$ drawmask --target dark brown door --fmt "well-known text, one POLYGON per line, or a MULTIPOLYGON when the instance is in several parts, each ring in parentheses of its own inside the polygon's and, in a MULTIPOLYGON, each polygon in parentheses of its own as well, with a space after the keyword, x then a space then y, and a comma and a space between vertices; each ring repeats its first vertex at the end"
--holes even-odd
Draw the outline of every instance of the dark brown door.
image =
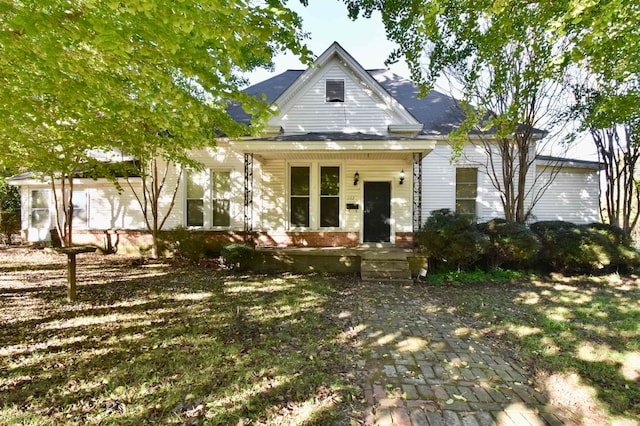
POLYGON ((389 182, 364 182, 364 231, 363 242, 390 242, 391 186, 389 182))

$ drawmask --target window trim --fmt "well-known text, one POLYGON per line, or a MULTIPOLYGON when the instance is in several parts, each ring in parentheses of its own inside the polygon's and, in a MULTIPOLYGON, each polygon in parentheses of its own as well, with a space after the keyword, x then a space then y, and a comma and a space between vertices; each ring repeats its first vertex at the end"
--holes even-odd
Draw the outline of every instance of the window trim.
POLYGON ((183 222, 186 227, 190 229, 213 230, 229 230, 233 228, 234 191, 233 190, 233 170, 224 168, 206 168, 201 171, 186 170, 184 178, 184 201, 183 222), (229 205, 228 211, 229 217, 229 225, 213 225, 213 204, 214 200, 223 200, 228 201, 229 205), (214 173, 227 173, 229 176, 229 192, 226 194, 227 198, 214 198, 214 190, 213 179, 214 173), (190 176, 195 174, 203 174, 205 179, 202 198, 189 198, 188 189, 188 184, 190 176), (202 200, 203 212, 202 225, 188 225, 188 219, 189 210, 188 205, 190 200, 202 200))
MULTIPOLYGON (((464 166, 462 167, 456 167, 454 174, 455 189, 454 198, 454 209, 456 213, 462 215, 470 217, 472 220, 476 220, 478 217, 478 184, 479 168, 472 166, 464 166), (458 170, 466 170, 475 170, 475 197, 458 197, 458 170), (463 201, 474 201, 474 208, 473 215, 468 213, 464 213, 458 212, 458 200, 463 201)), ((462 184, 470 185, 474 182, 462 182, 462 184)))
POLYGON ((318 223, 317 228, 321 230, 325 230, 340 229, 342 224, 341 201, 342 197, 341 196, 343 184, 342 173, 343 169, 340 164, 335 164, 327 163, 329 164, 318 163, 318 184, 317 199, 318 197, 317 219, 318 223), (337 198, 338 202, 338 226, 322 226, 322 198, 337 198), (335 195, 322 195, 322 168, 338 168, 338 193, 335 195))
POLYGON ((231 170, 217 169, 209 169, 209 180, 210 194, 209 209, 210 229, 227 229, 231 228, 232 220, 232 209, 233 187, 232 174, 231 170), (229 205, 228 208, 229 223, 226 225, 213 225, 213 203, 217 200, 227 201, 229 205), (213 177, 214 173, 226 173, 229 177, 229 189, 224 198, 216 198, 214 192, 213 177))
POLYGON ((325 103, 345 103, 346 84, 344 79, 325 79, 325 103), (334 87, 330 93, 330 84, 337 84, 342 87, 334 87), (332 93, 337 90, 341 90, 341 93, 332 93))
POLYGON ((205 174, 208 170, 206 169, 201 171, 187 170, 185 176, 184 199, 184 220, 185 226, 191 229, 202 229, 206 228, 207 218, 206 212, 207 198, 207 190, 211 183, 205 183, 203 190, 202 197, 200 198, 189 197, 189 184, 191 176, 205 174), (197 201, 202 200, 202 225, 193 225, 189 224, 189 201, 197 201))
MULTIPOLYGON (((85 187, 80 189, 73 189, 73 193, 72 202, 74 203, 73 214, 73 228, 86 229, 89 227, 88 204, 88 193, 85 187), (77 200, 82 199, 85 208, 79 210, 76 208, 77 200), (78 215, 80 211, 84 211, 85 217, 82 222, 78 222, 78 215), (82 197, 80 198, 77 197, 78 193, 82 193, 82 197)), ((68 195, 65 194, 65 199, 68 199, 68 195)), ((66 202, 65 205, 66 208, 66 202)))
POLYGON ((288 164, 287 173, 288 177, 287 190, 287 218, 288 228, 291 230, 307 230, 313 228, 313 214, 312 216, 313 208, 312 204, 313 202, 313 181, 314 169, 313 164, 305 163, 293 163, 288 164), (305 167, 309 169, 309 192, 306 196, 302 195, 296 195, 292 194, 292 168, 302 168, 305 167), (308 198, 308 226, 302 226, 294 225, 292 219, 292 197, 301 198, 308 198))
POLYGON ((51 189, 47 188, 39 188, 35 189, 31 189, 29 195, 29 228, 40 229, 50 229, 52 225, 51 193, 51 189), (42 211, 46 210, 48 218, 48 224, 46 228, 40 228, 35 226, 33 219, 33 214, 35 210, 42 211), (47 204, 46 208, 42 207, 34 207, 33 198, 33 192, 46 192, 46 196, 47 204))
POLYGON ((339 231, 343 229, 345 217, 344 208, 342 203, 344 199, 344 172, 345 168, 343 162, 337 161, 331 161, 325 162, 316 160, 307 162, 288 162, 286 165, 286 211, 284 214, 284 218, 287 230, 297 232, 326 232, 339 231), (309 167, 309 226, 293 226, 291 219, 291 169, 294 167, 309 167), (321 226, 321 169, 324 167, 335 167, 339 169, 338 173, 339 179, 339 188, 337 196, 331 196, 338 198, 338 226, 324 227, 321 226))

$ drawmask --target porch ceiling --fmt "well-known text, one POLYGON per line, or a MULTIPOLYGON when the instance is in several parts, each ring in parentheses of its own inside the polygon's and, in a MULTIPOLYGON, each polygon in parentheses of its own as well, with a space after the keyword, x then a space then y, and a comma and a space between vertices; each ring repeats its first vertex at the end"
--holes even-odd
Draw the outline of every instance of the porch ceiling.
POLYGON ((428 140, 378 140, 302 141, 281 141, 245 140, 243 141, 229 141, 232 147, 245 153, 251 153, 266 159, 275 159, 279 158, 290 159, 322 159, 359 160, 394 159, 408 159, 413 158, 413 154, 418 153, 427 154, 435 148, 436 142, 428 140))

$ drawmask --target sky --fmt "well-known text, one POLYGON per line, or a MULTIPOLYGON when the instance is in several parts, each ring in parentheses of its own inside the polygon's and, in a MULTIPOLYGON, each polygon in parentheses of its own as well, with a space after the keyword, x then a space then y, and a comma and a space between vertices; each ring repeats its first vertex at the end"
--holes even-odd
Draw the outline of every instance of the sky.
MULTIPOLYGON (((370 19, 359 18, 354 21, 348 18, 348 12, 345 4, 338 0, 310 0, 308 8, 303 6, 297 0, 290 0, 287 5, 299 14, 303 21, 302 26, 304 31, 310 34, 310 38, 305 41, 307 45, 316 57, 322 54, 335 40, 366 69, 374 69, 387 68, 383 63, 394 48, 394 44, 386 39, 385 30, 379 12, 370 19)), ((275 72, 260 70, 246 75, 252 85, 289 69, 307 69, 294 55, 288 55, 280 55, 275 58, 275 72)), ((398 63, 388 67, 394 72, 404 77, 409 77, 410 73, 405 63, 398 63)))
MULTIPOLYGON (((309 33, 309 38, 305 40, 308 47, 316 57, 320 55, 336 40, 348 53, 366 69, 388 68, 394 73, 409 79, 410 73, 406 64, 402 61, 387 67, 384 63, 396 45, 387 40, 380 14, 376 12, 369 20, 361 17, 354 21, 349 19, 346 5, 340 0, 310 0, 307 7, 302 6, 298 0, 289 0, 287 5, 301 16, 303 31, 309 33)), ((245 75, 251 84, 258 83, 283 72, 289 69, 307 69, 293 54, 280 54, 274 60, 274 71, 259 70, 245 75)), ((589 137, 584 137, 569 150, 566 155, 576 159, 597 160, 597 155, 589 137)), ((436 82, 435 87, 445 93, 449 91, 436 82)), ((562 149, 554 146, 552 154, 559 153, 562 149)))

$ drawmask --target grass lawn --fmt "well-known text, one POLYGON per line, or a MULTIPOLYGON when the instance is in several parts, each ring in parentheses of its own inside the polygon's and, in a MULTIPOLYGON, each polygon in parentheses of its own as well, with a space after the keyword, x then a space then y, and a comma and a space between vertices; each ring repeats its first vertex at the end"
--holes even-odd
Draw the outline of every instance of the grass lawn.
POLYGON ((577 417, 588 418, 600 415, 611 418, 640 419, 640 280, 612 275, 600 277, 580 277, 570 278, 558 275, 544 278, 518 279, 514 282, 502 282, 458 283, 464 276, 445 277, 446 285, 431 285, 426 290, 437 297, 452 310, 464 318, 471 327, 528 364, 551 397, 575 413, 577 417))
POLYGON ((245 276, 228 274, 204 267, 177 267, 160 263, 142 263, 134 259, 114 256, 84 255, 78 256, 78 304, 66 304, 65 257, 41 252, 18 252, 14 249, 0 252, 0 418, 4 424, 137 424, 349 424, 349 417, 359 407, 360 389, 355 385, 350 312, 347 307, 352 278, 325 276, 245 276))

